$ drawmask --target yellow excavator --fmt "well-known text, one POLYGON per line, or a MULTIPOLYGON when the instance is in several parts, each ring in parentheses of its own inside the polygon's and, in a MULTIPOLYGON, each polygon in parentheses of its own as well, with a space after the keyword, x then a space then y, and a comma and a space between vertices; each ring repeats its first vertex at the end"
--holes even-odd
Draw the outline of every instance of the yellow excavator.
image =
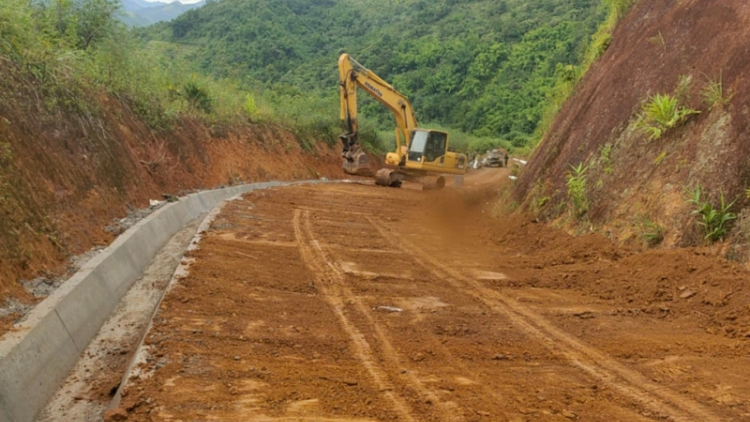
POLYGON ((389 84, 346 54, 342 54, 339 59, 341 119, 348 133, 339 136, 343 143, 343 168, 346 173, 355 175, 372 176, 370 160, 359 144, 358 137, 357 106, 357 88, 364 90, 391 111, 395 118, 396 151, 387 153, 385 161, 386 167, 375 172, 375 182, 380 186, 400 187, 404 180, 421 182, 425 189, 442 189, 445 185, 445 174, 461 175, 465 174, 467 163, 466 155, 449 151, 449 138, 447 133, 442 131, 419 128, 411 104, 405 96, 397 91, 389 84))

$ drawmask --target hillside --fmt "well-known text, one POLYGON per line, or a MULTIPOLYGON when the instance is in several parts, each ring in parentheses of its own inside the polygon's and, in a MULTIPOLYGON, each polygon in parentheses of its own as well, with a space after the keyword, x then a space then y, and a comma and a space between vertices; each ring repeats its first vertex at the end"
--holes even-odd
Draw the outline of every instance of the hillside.
POLYGON ((29 284, 55 285, 70 270, 77 269, 70 258, 108 244, 124 229, 123 219, 146 213, 151 200, 164 200, 163 194, 180 195, 194 190, 252 181, 303 179, 341 176, 338 144, 327 126, 311 118, 281 121, 281 115, 262 114, 241 105, 249 93, 237 89, 234 85, 182 72, 178 61, 154 51, 140 51, 115 18, 117 7, 95 8, 106 3, 31 5, 25 0, 11 0, 0 5, 0 196, 0 332, 7 328, 23 309, 40 300, 30 292, 29 284))
POLYGON ((744 142, 750 122, 747 110, 750 100, 747 75, 750 70, 750 26, 750 11, 745 1, 735 0, 712 5, 695 0, 677 3, 665 0, 639 1, 620 23, 605 54, 590 70, 572 98, 567 102, 519 179, 519 193, 526 206, 543 219, 571 222, 581 230, 597 230, 620 242, 639 244, 643 242, 668 246, 699 245, 724 238, 722 231, 733 226, 720 250, 732 259, 748 259, 748 188, 750 184, 750 147, 744 142), (651 129, 657 124, 650 117, 657 102, 656 94, 677 101, 677 108, 662 114, 675 125, 671 129, 664 127, 659 138, 651 129), (571 210, 570 176, 585 180, 585 209, 571 210), (578 178, 572 166, 589 168, 578 178))
MULTIPOLYGON (((603 17, 601 0, 532 0, 415 1, 335 0, 308 2, 296 0, 237 0, 211 3, 200 9, 188 12, 169 24, 161 24, 149 30, 145 37, 190 46, 190 57, 202 70, 221 77, 230 76, 244 78, 248 84, 329 99, 331 114, 336 113, 336 64, 338 55, 345 51, 387 80, 412 99, 421 121, 439 123, 481 136, 503 137, 523 146, 539 124, 548 95, 565 67, 580 64, 583 48, 603 17)), ((383 129, 390 126, 390 115, 375 103, 365 103, 363 115, 378 118, 383 129)))

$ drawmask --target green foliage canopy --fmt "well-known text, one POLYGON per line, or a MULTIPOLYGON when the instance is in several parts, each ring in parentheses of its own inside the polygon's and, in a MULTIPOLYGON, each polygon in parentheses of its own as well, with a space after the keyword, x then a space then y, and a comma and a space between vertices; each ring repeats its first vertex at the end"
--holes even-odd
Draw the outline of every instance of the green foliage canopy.
MULTIPOLYGON (((503 138, 520 146, 526 145, 539 124, 549 95, 558 80, 565 77, 564 69, 581 63, 586 44, 606 14, 601 0, 314 0, 224 0, 187 12, 172 22, 160 24, 145 30, 141 35, 148 40, 157 39, 190 47, 189 57, 203 71, 219 77, 237 78, 247 85, 328 99, 333 114, 336 110, 337 56, 346 51, 412 99, 420 120, 460 129, 475 136, 503 138)), ((378 103, 362 99, 362 115, 374 120, 377 127, 385 129, 392 125, 391 116, 378 103)))

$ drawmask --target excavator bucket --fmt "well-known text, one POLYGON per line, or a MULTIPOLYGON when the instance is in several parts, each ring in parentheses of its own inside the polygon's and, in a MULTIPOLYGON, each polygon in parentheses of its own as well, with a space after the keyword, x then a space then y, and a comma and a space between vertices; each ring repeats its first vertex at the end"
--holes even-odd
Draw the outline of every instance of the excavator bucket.
POLYGON ((373 176, 373 172, 370 166, 370 160, 366 153, 364 153, 360 148, 354 148, 343 155, 343 171, 348 174, 369 177, 373 176))

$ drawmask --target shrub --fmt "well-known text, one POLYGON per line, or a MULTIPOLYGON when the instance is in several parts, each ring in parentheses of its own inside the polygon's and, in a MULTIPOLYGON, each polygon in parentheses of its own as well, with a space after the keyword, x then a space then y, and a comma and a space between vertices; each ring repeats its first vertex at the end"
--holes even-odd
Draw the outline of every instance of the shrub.
POLYGON ((212 101, 207 92, 194 81, 189 81, 184 84, 182 94, 184 98, 188 103, 189 107, 194 110, 199 110, 210 114, 212 110, 212 101))
POLYGON ((666 132, 685 120, 690 115, 700 113, 700 111, 694 110, 680 105, 677 97, 666 94, 655 94, 643 105, 641 114, 637 126, 650 135, 649 140, 659 139, 666 132))
POLYGON ((722 191, 720 195, 720 206, 715 208, 705 197, 699 184, 693 192, 688 192, 690 195, 687 202, 694 207, 692 214, 700 216, 700 220, 696 223, 703 228, 705 235, 705 239, 713 242, 724 238, 728 230, 730 221, 736 219, 736 214, 728 211, 734 204, 736 200, 728 204, 726 202, 722 191))
POLYGON ((604 0, 608 3, 618 19, 622 18, 627 12, 638 0, 604 0))

